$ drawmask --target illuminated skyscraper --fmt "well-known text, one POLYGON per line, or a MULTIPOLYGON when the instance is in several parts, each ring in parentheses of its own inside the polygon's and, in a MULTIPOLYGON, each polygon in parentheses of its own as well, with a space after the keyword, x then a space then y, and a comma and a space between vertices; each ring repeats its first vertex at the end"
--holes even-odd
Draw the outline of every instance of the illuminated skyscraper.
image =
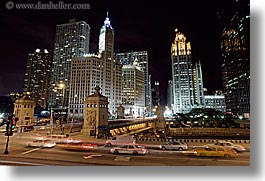
POLYGON ((151 112, 152 107, 152 103, 151 86, 151 75, 149 75, 148 62, 148 52, 146 51, 139 51, 135 52, 131 51, 133 52, 117 53, 116 56, 116 60, 124 65, 133 65, 133 63, 136 59, 139 63, 139 65, 144 72, 144 79, 145 91, 145 95, 144 100, 145 98, 145 104, 146 110, 147 112, 151 112))
POLYGON ((174 105, 173 108, 173 113, 186 113, 190 112, 193 107, 194 103, 194 91, 193 76, 193 72, 191 52, 191 47, 190 42, 186 42, 186 37, 182 33, 177 31, 177 28, 176 31, 176 36, 173 43, 172 42, 171 50, 172 70, 173 98, 174 105))
POLYGON ((40 106, 44 108, 48 107, 47 106, 49 95, 49 91, 51 76, 52 57, 50 53, 45 49, 44 51, 40 51, 40 49, 35 49, 37 50, 33 53, 29 53, 28 56, 27 64, 24 81, 24 92, 30 92, 30 96, 33 101, 34 101, 35 105, 36 106, 40 106))
POLYGON ((82 21, 76 22, 73 18, 69 23, 57 25, 56 30, 54 50, 53 64, 52 69, 51 88, 51 92, 49 102, 49 107, 62 107, 64 104, 64 107, 68 107, 70 81, 71 65, 72 58, 77 57, 81 57, 89 53, 90 26, 86 22, 82 21), (65 86, 63 91, 56 90, 60 82, 65 84, 65 86))

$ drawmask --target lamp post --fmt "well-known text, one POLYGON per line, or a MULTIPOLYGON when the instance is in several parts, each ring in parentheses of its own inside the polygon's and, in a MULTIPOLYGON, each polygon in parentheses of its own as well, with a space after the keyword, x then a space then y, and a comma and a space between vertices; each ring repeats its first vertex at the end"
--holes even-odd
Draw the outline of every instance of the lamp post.
POLYGON ((61 130, 61 135, 63 135, 64 129, 63 131, 64 127, 62 127, 63 117, 64 104, 64 100, 65 88, 65 83, 64 82, 60 82, 58 85, 60 90, 61 88, 62 92, 62 103, 61 118, 61 124, 60 122, 61 130))
POLYGON ((146 106, 144 107, 143 120, 145 120, 146 110, 146 106))

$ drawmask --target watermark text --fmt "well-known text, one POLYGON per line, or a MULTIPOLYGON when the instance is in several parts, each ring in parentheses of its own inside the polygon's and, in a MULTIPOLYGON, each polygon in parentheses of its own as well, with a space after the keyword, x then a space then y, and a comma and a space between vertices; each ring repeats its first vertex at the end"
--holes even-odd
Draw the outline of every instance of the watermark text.
POLYGON ((64 1, 60 1, 55 3, 51 1, 50 1, 47 3, 43 3, 40 1, 39 1, 36 3, 15 3, 12 1, 7 1, 5 5, 8 10, 16 9, 19 10, 87 10, 91 8, 90 4, 86 3, 64 3, 64 1))

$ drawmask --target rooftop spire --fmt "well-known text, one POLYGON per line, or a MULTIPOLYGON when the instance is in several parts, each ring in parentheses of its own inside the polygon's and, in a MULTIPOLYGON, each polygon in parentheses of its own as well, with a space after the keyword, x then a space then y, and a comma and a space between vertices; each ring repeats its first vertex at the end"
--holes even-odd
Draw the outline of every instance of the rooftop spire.
POLYGON ((108 12, 107 10, 107 15, 105 21, 104 22, 104 26, 112 29, 112 27, 110 23, 111 23, 108 16, 108 12))

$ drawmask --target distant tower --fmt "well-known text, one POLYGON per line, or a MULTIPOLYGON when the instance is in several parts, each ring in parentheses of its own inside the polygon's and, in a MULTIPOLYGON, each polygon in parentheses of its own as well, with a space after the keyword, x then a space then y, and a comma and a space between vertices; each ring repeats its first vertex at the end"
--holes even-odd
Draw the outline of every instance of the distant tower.
POLYGON ((153 106, 156 106, 160 104, 160 95, 159 82, 157 81, 155 81, 154 89, 153 102, 153 106))
POLYGON ((110 20, 108 16, 108 12, 107 11, 107 16, 102 27, 100 31, 99 40, 99 53, 102 54, 103 54, 103 56, 106 61, 109 60, 113 60, 114 58, 114 29, 112 28, 110 20))
POLYGON ((173 107, 173 89, 172 80, 170 80, 168 81, 167 94, 167 105, 171 110, 173 107))
POLYGON ((100 94, 100 88, 96 85, 94 94, 93 94, 87 97, 84 103, 84 113, 85 111, 83 127, 81 131, 82 134, 97 137, 102 133, 104 133, 104 129, 107 128, 108 124, 108 98, 100 94))
POLYGON ((49 96, 49 92, 51 76, 52 57, 45 48, 44 52, 39 50, 41 49, 35 49, 37 50, 33 53, 29 53, 28 56, 27 65, 24 82, 24 91, 26 92, 30 92, 31 98, 35 103, 35 106, 40 106, 44 108, 46 108, 48 103, 49 96))

